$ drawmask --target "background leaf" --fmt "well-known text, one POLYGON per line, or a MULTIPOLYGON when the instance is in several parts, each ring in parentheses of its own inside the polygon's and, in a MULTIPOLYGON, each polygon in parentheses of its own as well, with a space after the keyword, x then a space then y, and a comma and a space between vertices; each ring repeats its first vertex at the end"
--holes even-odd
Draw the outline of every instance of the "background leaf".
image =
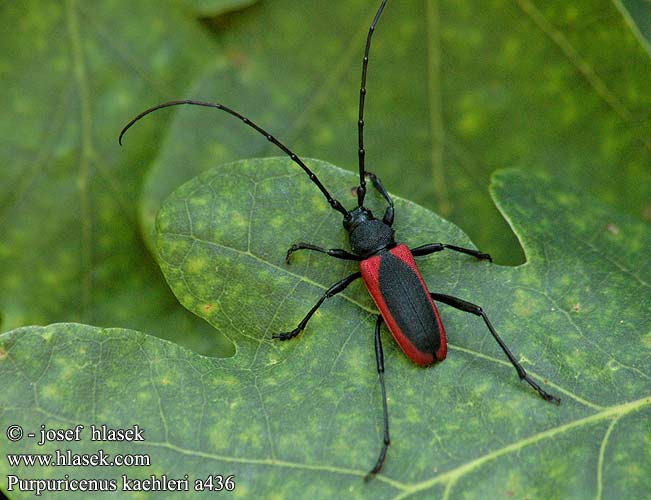
POLYGON ((254 4, 258 0, 182 0, 186 5, 192 9, 197 15, 205 17, 213 17, 234 10, 240 9, 254 4))
POLYGON ((181 93, 191 77, 205 65, 206 55, 219 51, 209 36, 173 2, 127 2, 118 0, 89 3, 70 0, 63 2, 4 2, 1 15, 5 25, 14 27, 0 35, 3 62, 0 66, 0 78, 3 82, 0 157, 3 167, 0 171, 0 329, 7 330, 23 325, 67 321, 80 321, 108 326, 123 326, 159 332, 201 352, 221 352, 213 330, 179 307, 160 275, 160 271, 142 243, 138 220, 138 206, 143 175, 158 146, 162 123, 143 124, 139 133, 145 147, 119 150, 116 133, 147 95, 161 100, 181 93))
POLYGON ((624 16, 628 17, 632 30, 638 37, 641 43, 646 49, 647 53, 651 54, 651 5, 647 2, 643 0, 622 0, 615 3, 622 11, 624 16))
MULTIPOLYGON (((648 50, 619 2, 499 1, 489 3, 455 2, 390 2, 374 36, 369 73, 366 124, 367 161, 391 189, 457 222, 477 242, 504 263, 523 262, 517 242, 491 203, 486 190, 490 173, 497 168, 517 166, 528 171, 542 171, 580 186, 586 191, 645 221, 651 220, 650 128, 651 64, 648 50)), ((367 29, 377 4, 360 0, 343 3, 281 0, 262 3, 233 18, 224 37, 224 51, 232 66, 220 65, 194 84, 186 96, 225 102, 264 126, 302 155, 320 157, 351 169, 356 168, 356 120, 361 59, 367 29)), ((144 221, 153 235, 153 220, 161 202, 180 182, 225 161, 256 156, 279 155, 279 151, 238 122, 205 110, 180 110, 145 188, 144 221)), ((638 13, 650 10, 638 3, 638 13)))

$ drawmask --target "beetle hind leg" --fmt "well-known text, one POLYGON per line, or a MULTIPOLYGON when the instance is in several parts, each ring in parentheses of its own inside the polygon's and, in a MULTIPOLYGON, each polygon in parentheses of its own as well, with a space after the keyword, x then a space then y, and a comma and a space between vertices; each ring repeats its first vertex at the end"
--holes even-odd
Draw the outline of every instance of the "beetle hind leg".
POLYGON ((364 480, 368 481, 374 477, 382 469, 390 443, 389 424, 387 401, 385 384, 384 379, 384 360, 380 334, 380 328, 384 318, 378 314, 375 330, 375 347, 377 370, 379 377, 382 392, 384 431, 383 444, 379 456, 373 469, 367 473, 364 480))
POLYGON ((491 333, 516 370, 520 379, 525 381, 538 392, 541 397, 547 401, 560 405, 560 399, 548 393, 535 381, 528 375, 526 371, 511 352, 499 336, 492 325, 483 309, 479 306, 455 297, 443 294, 435 293, 430 293, 432 299, 446 304, 463 311, 468 312, 481 317, 491 333))

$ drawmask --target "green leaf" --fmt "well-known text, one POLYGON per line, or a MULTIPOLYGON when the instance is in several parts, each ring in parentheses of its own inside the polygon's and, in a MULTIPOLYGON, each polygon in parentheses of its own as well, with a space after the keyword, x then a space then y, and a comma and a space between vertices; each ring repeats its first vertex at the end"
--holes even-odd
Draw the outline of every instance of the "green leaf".
MULTIPOLYGON (((567 179, 628 213, 649 220, 651 183, 651 123, 647 118, 651 100, 651 65, 648 51, 616 4, 605 0, 579 4, 565 1, 539 2, 520 0, 513 2, 389 2, 374 36, 369 69, 365 135, 368 168, 380 174, 388 188, 453 220, 501 261, 512 263, 523 261, 516 241, 486 194, 490 172, 510 165, 567 179)), ((225 51, 233 67, 220 66, 204 77, 184 96, 212 100, 232 106, 276 135, 300 155, 318 157, 353 170, 357 163, 357 108, 364 41, 377 1, 320 2, 316 0, 278 0, 263 2, 238 16, 224 35, 225 51)), ((163 199, 182 182, 218 164, 242 158, 280 155, 278 150, 243 125, 209 110, 181 110, 145 187, 151 233, 155 214, 163 199)))
POLYGON ((116 136, 126 121, 143 105, 176 96, 206 64, 204 50, 216 51, 216 46, 196 22, 180 12, 174 2, 106 0, 92 3, 69 0, 62 2, 3 2, 1 16, 6 26, 13 26, 0 35, 3 61, 0 65, 0 79, 3 83, 0 158, 0 298, 0 327, 2 331, 28 324, 44 324, 60 321, 78 321, 108 326, 125 326, 161 334, 202 352, 219 352, 214 330, 178 306, 142 241, 137 217, 143 175, 156 152, 162 129, 161 122, 145 124, 131 137, 142 147, 119 149, 116 136))
MULTIPOLYGON (((214 410, 224 431, 215 450, 203 440, 201 451, 221 454, 220 470, 236 471, 258 497, 270 488, 287 498, 318 483, 320 496, 331 499, 344 489, 353 497, 418 496, 483 497, 547 498, 644 496, 649 489, 648 420, 651 416, 651 378, 647 361, 651 352, 651 311, 647 300, 651 276, 645 250, 651 243, 648 227, 544 177, 506 170, 495 176, 492 191, 499 207, 518 235, 527 255, 527 264, 512 268, 488 264, 460 255, 442 253, 419 261, 429 288, 482 304, 500 334, 533 377, 563 399, 560 408, 545 402, 521 382, 478 318, 440 306, 451 346, 447 361, 427 369, 418 368, 403 355, 385 331, 384 338, 392 440, 384 475, 368 486, 359 479, 372 464, 381 441, 381 412, 372 338, 375 311, 360 281, 322 306, 300 338, 284 343, 271 341, 272 333, 291 330, 331 283, 354 270, 354 265, 307 252, 298 254, 290 267, 282 261, 287 247, 298 240, 334 248, 346 245, 342 222, 300 170, 286 159, 240 161, 211 170, 181 187, 167 201, 158 217, 159 249, 165 274, 181 303, 230 336, 238 355, 222 362, 220 376, 232 384, 239 380, 239 391, 214 410)), ((455 227, 422 208, 398 198, 395 223, 398 239, 412 245, 441 241, 470 246, 469 240, 455 227)), ((309 163, 334 195, 350 206, 355 176, 312 159, 309 163)), ((376 196, 370 203, 377 209, 383 206, 376 196)))

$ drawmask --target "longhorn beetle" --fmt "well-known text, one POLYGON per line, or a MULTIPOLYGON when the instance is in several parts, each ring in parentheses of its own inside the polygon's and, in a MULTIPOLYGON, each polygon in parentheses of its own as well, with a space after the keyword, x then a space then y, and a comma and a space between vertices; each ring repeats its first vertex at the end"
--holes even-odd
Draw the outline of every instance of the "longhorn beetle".
POLYGON ((378 459, 364 480, 372 479, 382 468, 390 442, 388 410, 384 377, 384 363, 380 332, 384 322, 404 353, 418 365, 428 365, 445 359, 447 350, 446 334, 435 303, 440 302, 482 318, 487 328, 516 370, 520 379, 526 381, 545 400, 559 404, 560 399, 548 393, 530 377, 496 332, 486 314, 480 306, 449 295, 429 292, 413 258, 448 249, 492 262, 490 255, 476 250, 443 243, 429 243, 412 249, 395 241, 393 226, 394 218, 394 202, 378 177, 365 169, 365 151, 363 137, 367 68, 372 36, 388 0, 382 0, 372 22, 367 36, 363 60, 359 101, 358 136, 358 157, 359 185, 356 189, 357 206, 349 211, 337 200, 333 198, 317 177, 297 155, 272 135, 236 111, 221 104, 190 100, 181 100, 166 102, 145 110, 130 121, 122 130, 119 137, 120 144, 125 133, 133 124, 148 114, 159 109, 183 104, 216 108, 236 117, 265 137, 290 157, 293 162, 300 166, 323 194, 332 208, 343 215, 343 225, 348 234, 352 252, 342 249, 328 249, 302 242, 293 245, 287 250, 286 261, 289 265, 292 254, 300 250, 309 250, 326 254, 339 259, 360 262, 360 269, 330 286, 295 328, 289 332, 274 334, 273 338, 282 341, 292 339, 304 330, 309 320, 326 299, 340 293, 356 280, 362 278, 379 311, 375 324, 375 352, 383 405, 384 439, 378 459), (381 220, 376 218, 364 205, 367 177, 388 205, 381 220))

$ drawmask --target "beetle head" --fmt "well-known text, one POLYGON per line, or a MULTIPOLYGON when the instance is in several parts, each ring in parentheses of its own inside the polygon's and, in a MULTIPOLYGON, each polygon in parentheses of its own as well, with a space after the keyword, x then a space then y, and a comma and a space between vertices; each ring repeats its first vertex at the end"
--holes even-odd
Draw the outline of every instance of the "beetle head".
POLYGON ((361 206, 356 208, 345 215, 343 221, 344 228, 348 231, 349 234, 357 228, 361 224, 368 221, 372 220, 376 220, 371 211, 365 207, 361 206))
POLYGON ((362 206, 357 208, 350 212, 344 217, 343 224, 349 235, 349 240, 353 253, 362 257, 367 257, 383 249, 395 246, 394 233, 393 229, 382 221, 375 218, 370 210, 362 206))

